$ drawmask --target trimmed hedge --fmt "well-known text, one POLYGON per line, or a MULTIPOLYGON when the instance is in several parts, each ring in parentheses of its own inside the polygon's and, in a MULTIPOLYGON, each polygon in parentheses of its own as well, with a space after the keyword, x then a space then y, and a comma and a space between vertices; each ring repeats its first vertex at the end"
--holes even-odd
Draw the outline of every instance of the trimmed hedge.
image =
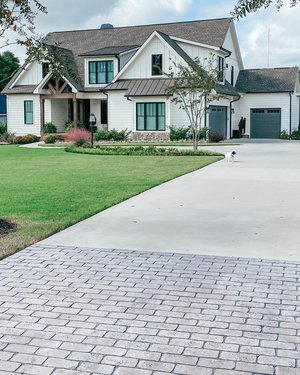
POLYGON ((57 141, 62 142, 64 141, 64 135, 60 134, 50 134, 52 135, 48 135, 45 139, 44 141, 46 145, 47 144, 53 144, 57 142, 57 141))
POLYGON ((146 156, 225 156, 220 153, 203 150, 181 150, 174 148, 160 148, 152 146, 147 147, 138 146, 134 147, 104 147, 90 148, 72 147, 66 148, 67 153, 68 152, 83 154, 104 155, 113 155, 146 156))
POLYGON ((12 142, 10 143, 17 144, 27 144, 37 142, 40 140, 40 137, 30 134, 26 134, 28 135, 20 136, 16 136, 12 138, 12 142))

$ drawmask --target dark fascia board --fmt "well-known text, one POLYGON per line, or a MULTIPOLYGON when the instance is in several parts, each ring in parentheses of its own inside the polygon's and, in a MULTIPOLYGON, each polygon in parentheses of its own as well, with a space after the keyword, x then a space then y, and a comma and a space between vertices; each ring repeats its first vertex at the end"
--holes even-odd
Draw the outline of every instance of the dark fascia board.
POLYGON ((294 93, 294 89, 293 91, 287 90, 283 91, 254 91, 248 92, 240 91, 240 93, 245 94, 275 94, 290 93, 294 93))

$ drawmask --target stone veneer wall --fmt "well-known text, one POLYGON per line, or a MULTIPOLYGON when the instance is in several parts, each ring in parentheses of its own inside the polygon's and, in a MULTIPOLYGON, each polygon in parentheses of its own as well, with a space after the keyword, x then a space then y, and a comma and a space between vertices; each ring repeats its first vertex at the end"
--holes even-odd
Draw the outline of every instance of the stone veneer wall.
POLYGON ((169 141, 170 139, 170 133, 168 132, 133 132, 132 135, 132 139, 135 141, 169 141))

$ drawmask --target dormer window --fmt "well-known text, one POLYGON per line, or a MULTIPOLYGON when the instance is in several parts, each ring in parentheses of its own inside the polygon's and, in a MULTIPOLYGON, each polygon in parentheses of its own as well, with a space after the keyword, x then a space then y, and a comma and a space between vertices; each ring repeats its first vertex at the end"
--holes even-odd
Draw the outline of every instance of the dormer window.
POLYGON ((224 81, 224 58, 219 56, 218 57, 218 81, 223 83, 224 81))
POLYGON ((111 82, 113 78, 114 74, 113 69, 113 61, 90 61, 89 64, 89 84, 106 84, 111 82))
POLYGON ((162 75, 163 74, 162 69, 162 54, 155 54, 153 55, 152 56, 152 76, 162 75))

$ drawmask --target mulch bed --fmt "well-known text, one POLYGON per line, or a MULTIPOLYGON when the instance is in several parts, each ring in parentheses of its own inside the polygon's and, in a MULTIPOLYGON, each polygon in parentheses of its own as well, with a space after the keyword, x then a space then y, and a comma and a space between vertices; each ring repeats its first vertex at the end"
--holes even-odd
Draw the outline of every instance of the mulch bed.
POLYGON ((9 221, 0 218, 0 238, 6 235, 15 230, 16 230, 17 226, 17 225, 9 221))

